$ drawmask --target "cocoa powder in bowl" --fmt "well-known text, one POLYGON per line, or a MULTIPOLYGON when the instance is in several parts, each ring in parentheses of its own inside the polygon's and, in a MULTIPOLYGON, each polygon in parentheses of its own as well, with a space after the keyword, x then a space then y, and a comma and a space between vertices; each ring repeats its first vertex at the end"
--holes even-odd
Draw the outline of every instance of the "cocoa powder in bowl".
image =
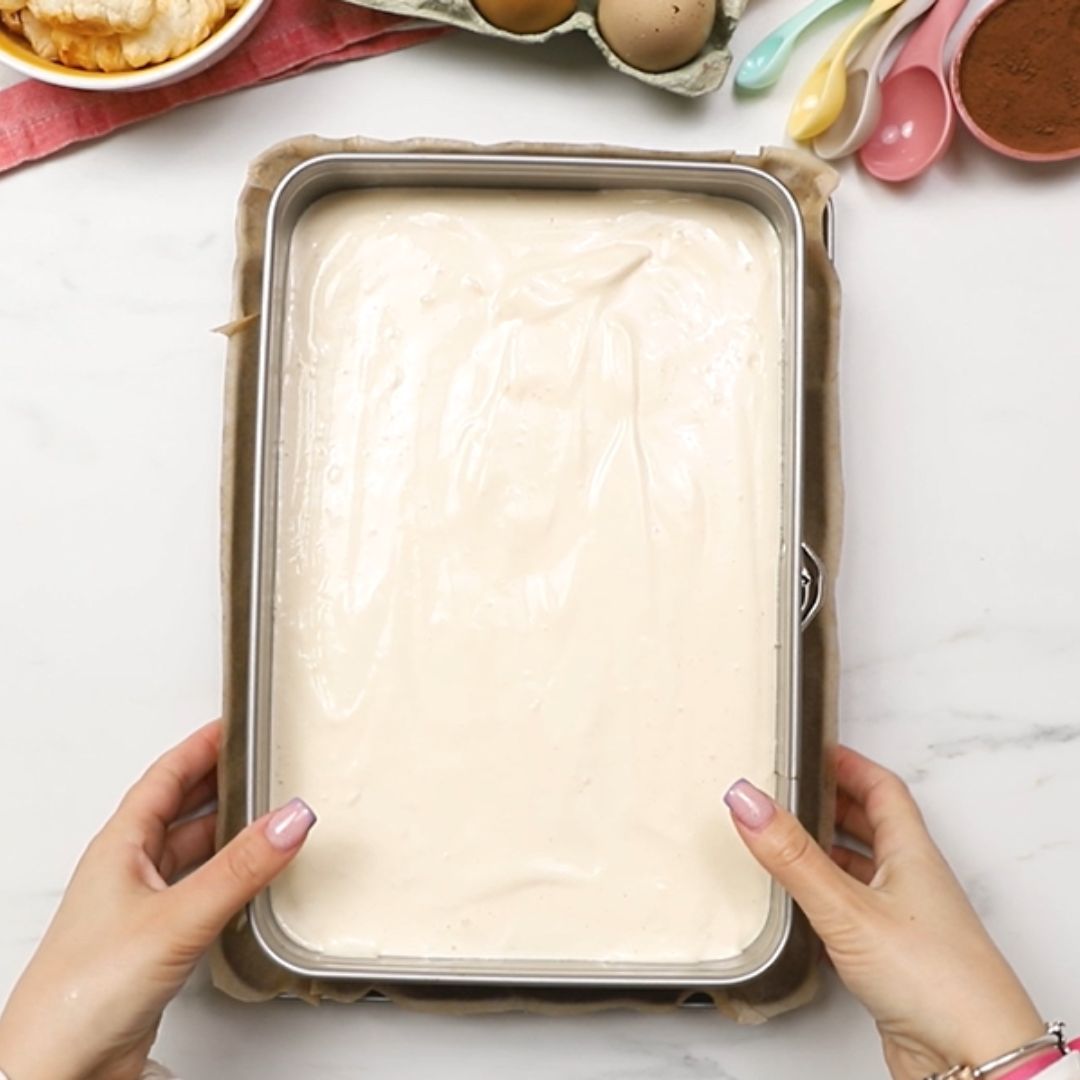
POLYGON ((1080 149, 1080 0, 1004 0, 975 24, 959 58, 956 85, 963 109, 981 132, 1000 144, 1031 155, 1062 156, 1080 149))

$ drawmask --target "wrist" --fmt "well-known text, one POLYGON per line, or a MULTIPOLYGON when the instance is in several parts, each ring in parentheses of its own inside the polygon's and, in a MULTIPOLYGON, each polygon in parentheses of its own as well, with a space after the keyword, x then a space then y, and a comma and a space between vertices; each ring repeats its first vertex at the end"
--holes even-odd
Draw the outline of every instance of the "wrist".
POLYGON ((45 1033, 36 1031, 28 1024, 5 1023, 0 1017, 0 1080, 61 1080, 77 1080, 87 1074, 80 1063, 73 1061, 64 1049, 67 1040, 47 1037, 45 1033))
MULTIPOLYGON (((995 1015, 993 1024, 974 1026, 963 1033, 962 1038, 952 1057, 953 1062, 963 1062, 974 1067, 991 1061, 1000 1056, 1037 1039, 1046 1033, 1046 1025, 1033 1006, 995 1015)), ((1008 1072, 1005 1068, 986 1075, 994 1080, 1008 1072)))
POLYGON ((1064 1038, 1064 1024, 1060 1022, 1045 1023, 1038 1035, 994 1056, 990 1059, 961 1061, 945 1071, 932 1074, 927 1080, 1014 1080, 1029 1080, 1063 1059, 1071 1047, 1066 1045, 1064 1038))
POLYGON ((4 1018, 0 1018, 0 1080, 37 1080, 44 1075, 37 1071, 31 1048, 25 1045, 25 1040, 16 1038, 13 1034, 5 1030, 4 1018))
POLYGON ((0 1080, 47 1080, 48 1074, 41 1071, 40 1056, 31 1053, 29 1048, 0 1041, 0 1080))

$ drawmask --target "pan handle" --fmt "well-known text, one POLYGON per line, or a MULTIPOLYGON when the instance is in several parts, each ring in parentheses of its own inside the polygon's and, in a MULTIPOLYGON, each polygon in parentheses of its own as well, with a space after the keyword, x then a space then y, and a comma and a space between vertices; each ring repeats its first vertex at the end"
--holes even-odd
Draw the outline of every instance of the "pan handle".
POLYGON ((813 621, 822 606, 826 571, 820 558, 812 548, 804 542, 801 546, 800 593, 800 626, 804 631, 813 621))
POLYGON ((830 196, 823 209, 822 218, 822 231, 825 250, 831 262, 835 260, 835 208, 833 200, 830 196))

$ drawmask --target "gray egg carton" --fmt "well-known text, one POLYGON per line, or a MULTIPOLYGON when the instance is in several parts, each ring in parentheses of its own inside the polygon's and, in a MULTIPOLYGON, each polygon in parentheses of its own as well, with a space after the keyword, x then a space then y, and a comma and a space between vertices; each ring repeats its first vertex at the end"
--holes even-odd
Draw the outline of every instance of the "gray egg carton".
POLYGON ((517 34, 503 30, 487 22, 467 0, 351 0, 373 9, 449 25, 510 41, 529 44, 543 43, 558 35, 580 30, 589 36, 611 67, 643 82, 686 97, 695 97, 716 90, 723 82, 731 62, 731 53, 727 47, 736 25, 746 6, 747 0, 718 0, 716 21, 704 48, 694 59, 680 68, 660 73, 646 72, 628 65, 613 52, 599 33, 595 18, 596 0, 579 0, 577 10, 561 24, 545 32, 533 34, 517 34))

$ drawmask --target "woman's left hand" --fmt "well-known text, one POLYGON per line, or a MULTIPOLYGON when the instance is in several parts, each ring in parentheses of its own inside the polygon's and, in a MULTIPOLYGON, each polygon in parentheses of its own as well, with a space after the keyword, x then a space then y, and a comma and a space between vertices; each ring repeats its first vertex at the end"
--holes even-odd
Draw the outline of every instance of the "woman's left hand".
POLYGON ((253 823, 214 856, 215 812, 198 813, 214 801, 221 726, 216 722, 201 729, 160 758, 129 792, 80 860, 49 929, 0 1016, 0 1069, 16 1080, 137 1080, 144 1066, 165 1006, 177 994, 199 959, 230 919, 294 858, 315 820, 314 812, 298 798, 253 823))

